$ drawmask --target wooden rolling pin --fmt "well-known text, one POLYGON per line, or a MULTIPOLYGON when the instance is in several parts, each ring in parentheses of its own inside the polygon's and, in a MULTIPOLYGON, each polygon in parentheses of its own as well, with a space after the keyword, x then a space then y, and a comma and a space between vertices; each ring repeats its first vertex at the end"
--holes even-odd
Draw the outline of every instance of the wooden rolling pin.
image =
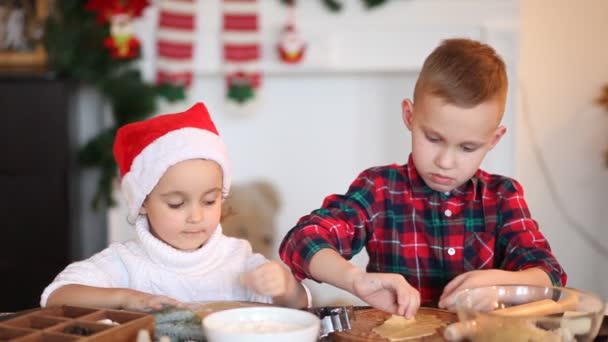
MULTIPOLYGON (((576 309, 578 299, 576 295, 570 295, 556 302, 550 299, 545 299, 492 311, 492 314, 504 316, 530 316, 534 315, 543 316, 562 313, 576 309)), ((475 320, 462 321, 451 324, 447 326, 444 332, 444 338, 449 341, 461 341, 473 335, 482 327, 491 324, 491 317, 480 317, 475 320)))

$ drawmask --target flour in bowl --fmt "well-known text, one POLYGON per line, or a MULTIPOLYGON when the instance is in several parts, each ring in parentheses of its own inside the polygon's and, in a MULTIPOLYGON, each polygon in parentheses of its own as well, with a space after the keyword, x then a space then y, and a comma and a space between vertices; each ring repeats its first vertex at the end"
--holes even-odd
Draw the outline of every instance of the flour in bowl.
POLYGON ((286 332, 291 331, 298 330, 303 328, 303 326, 295 324, 282 322, 270 321, 254 321, 250 322, 241 322, 237 324, 227 324, 222 329, 228 332, 247 333, 267 334, 271 333, 286 332))

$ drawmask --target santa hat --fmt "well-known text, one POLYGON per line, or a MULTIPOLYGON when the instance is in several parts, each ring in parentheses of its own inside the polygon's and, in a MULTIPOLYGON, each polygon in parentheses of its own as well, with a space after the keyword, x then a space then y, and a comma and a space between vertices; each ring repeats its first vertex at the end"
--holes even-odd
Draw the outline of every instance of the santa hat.
POLYGON ((128 204, 128 219, 132 224, 139 214, 140 209, 146 197, 153 189, 168 168, 182 161, 193 159, 206 159, 216 161, 223 170, 223 197, 227 196, 231 182, 231 165, 226 146, 221 139, 208 111, 203 103, 198 103, 189 109, 180 113, 162 115, 143 121, 128 124, 120 128, 117 132, 113 150, 121 175, 121 187, 128 204))

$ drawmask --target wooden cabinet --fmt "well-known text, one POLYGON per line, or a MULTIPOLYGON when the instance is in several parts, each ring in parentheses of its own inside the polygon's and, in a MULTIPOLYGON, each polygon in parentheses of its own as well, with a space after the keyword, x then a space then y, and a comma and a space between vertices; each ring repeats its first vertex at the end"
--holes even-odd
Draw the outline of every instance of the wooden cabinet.
POLYGON ((70 261, 71 240, 69 187, 70 157, 69 133, 68 84, 45 73, 34 75, 0 74, 0 289, 0 311, 14 311, 38 306, 41 292, 70 261))

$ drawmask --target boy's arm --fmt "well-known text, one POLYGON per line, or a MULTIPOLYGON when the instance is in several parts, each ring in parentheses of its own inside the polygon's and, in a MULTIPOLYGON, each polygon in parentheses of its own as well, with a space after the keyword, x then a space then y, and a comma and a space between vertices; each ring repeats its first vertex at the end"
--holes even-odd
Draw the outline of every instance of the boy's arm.
POLYGON ((300 280, 307 278, 328 283, 352 293, 376 308, 393 313, 412 317, 418 309, 420 302, 420 296, 417 290, 410 286, 402 275, 385 273, 367 273, 354 266, 346 260, 358 253, 365 245, 368 237, 377 226, 377 220, 385 216, 380 214, 385 210, 386 192, 378 189, 387 188, 387 184, 394 181, 395 174, 370 169, 361 173, 351 185, 346 195, 333 195, 326 198, 321 208, 301 218, 296 226, 284 237, 279 250, 280 257, 291 269, 296 278, 300 280))
POLYGON ((178 306, 182 306, 179 302, 173 299, 163 296, 153 295, 130 289, 122 288, 107 288, 70 284, 61 287, 51 293, 48 298, 47 302, 47 306, 71 305, 112 308, 117 309, 125 309, 141 311, 157 310, 161 309, 163 305, 178 306))
POLYGON ((280 245, 279 254, 284 263, 291 269, 298 280, 309 278, 316 279, 309 273, 309 266, 312 256, 323 249, 333 249, 345 259, 349 259, 360 251, 365 245, 370 230, 374 229, 375 219, 377 212, 383 208, 381 204, 377 204, 379 191, 377 186, 387 183, 377 172, 369 171, 362 172, 351 185, 347 193, 343 195, 331 195, 325 198, 322 207, 301 218, 296 226, 289 231, 280 245))
POLYGON ((453 308, 456 293, 463 289, 484 286, 506 284, 525 284, 543 286, 564 286, 567 279, 566 274, 552 253, 549 244, 539 230, 536 222, 532 219, 524 197, 521 185, 514 180, 510 179, 504 182, 498 192, 503 196, 497 208, 502 223, 497 229, 497 238, 494 252, 496 259, 499 263, 499 269, 490 269, 470 271, 459 275, 450 281, 443 290, 439 303, 439 307, 446 308, 453 308))
POLYGON ((496 245, 497 250, 503 258, 500 268, 509 271, 521 271, 534 268, 544 271, 553 286, 566 286, 567 275, 552 252, 549 244, 539 229, 537 222, 532 219, 524 195, 523 189, 517 181, 511 180, 504 185, 504 198, 500 208, 503 224, 499 227, 496 245))
POLYGON ((309 270, 314 280, 327 283, 354 294, 354 283, 356 278, 361 276, 363 271, 345 259, 333 249, 326 248, 320 250, 314 254, 311 260, 309 270))
POLYGON ((420 293, 408 283, 402 275, 387 273, 368 273, 351 264, 333 249, 322 249, 313 255, 310 264, 310 272, 314 279, 336 286, 357 296, 372 306, 384 311, 412 318, 420 306, 420 293))

